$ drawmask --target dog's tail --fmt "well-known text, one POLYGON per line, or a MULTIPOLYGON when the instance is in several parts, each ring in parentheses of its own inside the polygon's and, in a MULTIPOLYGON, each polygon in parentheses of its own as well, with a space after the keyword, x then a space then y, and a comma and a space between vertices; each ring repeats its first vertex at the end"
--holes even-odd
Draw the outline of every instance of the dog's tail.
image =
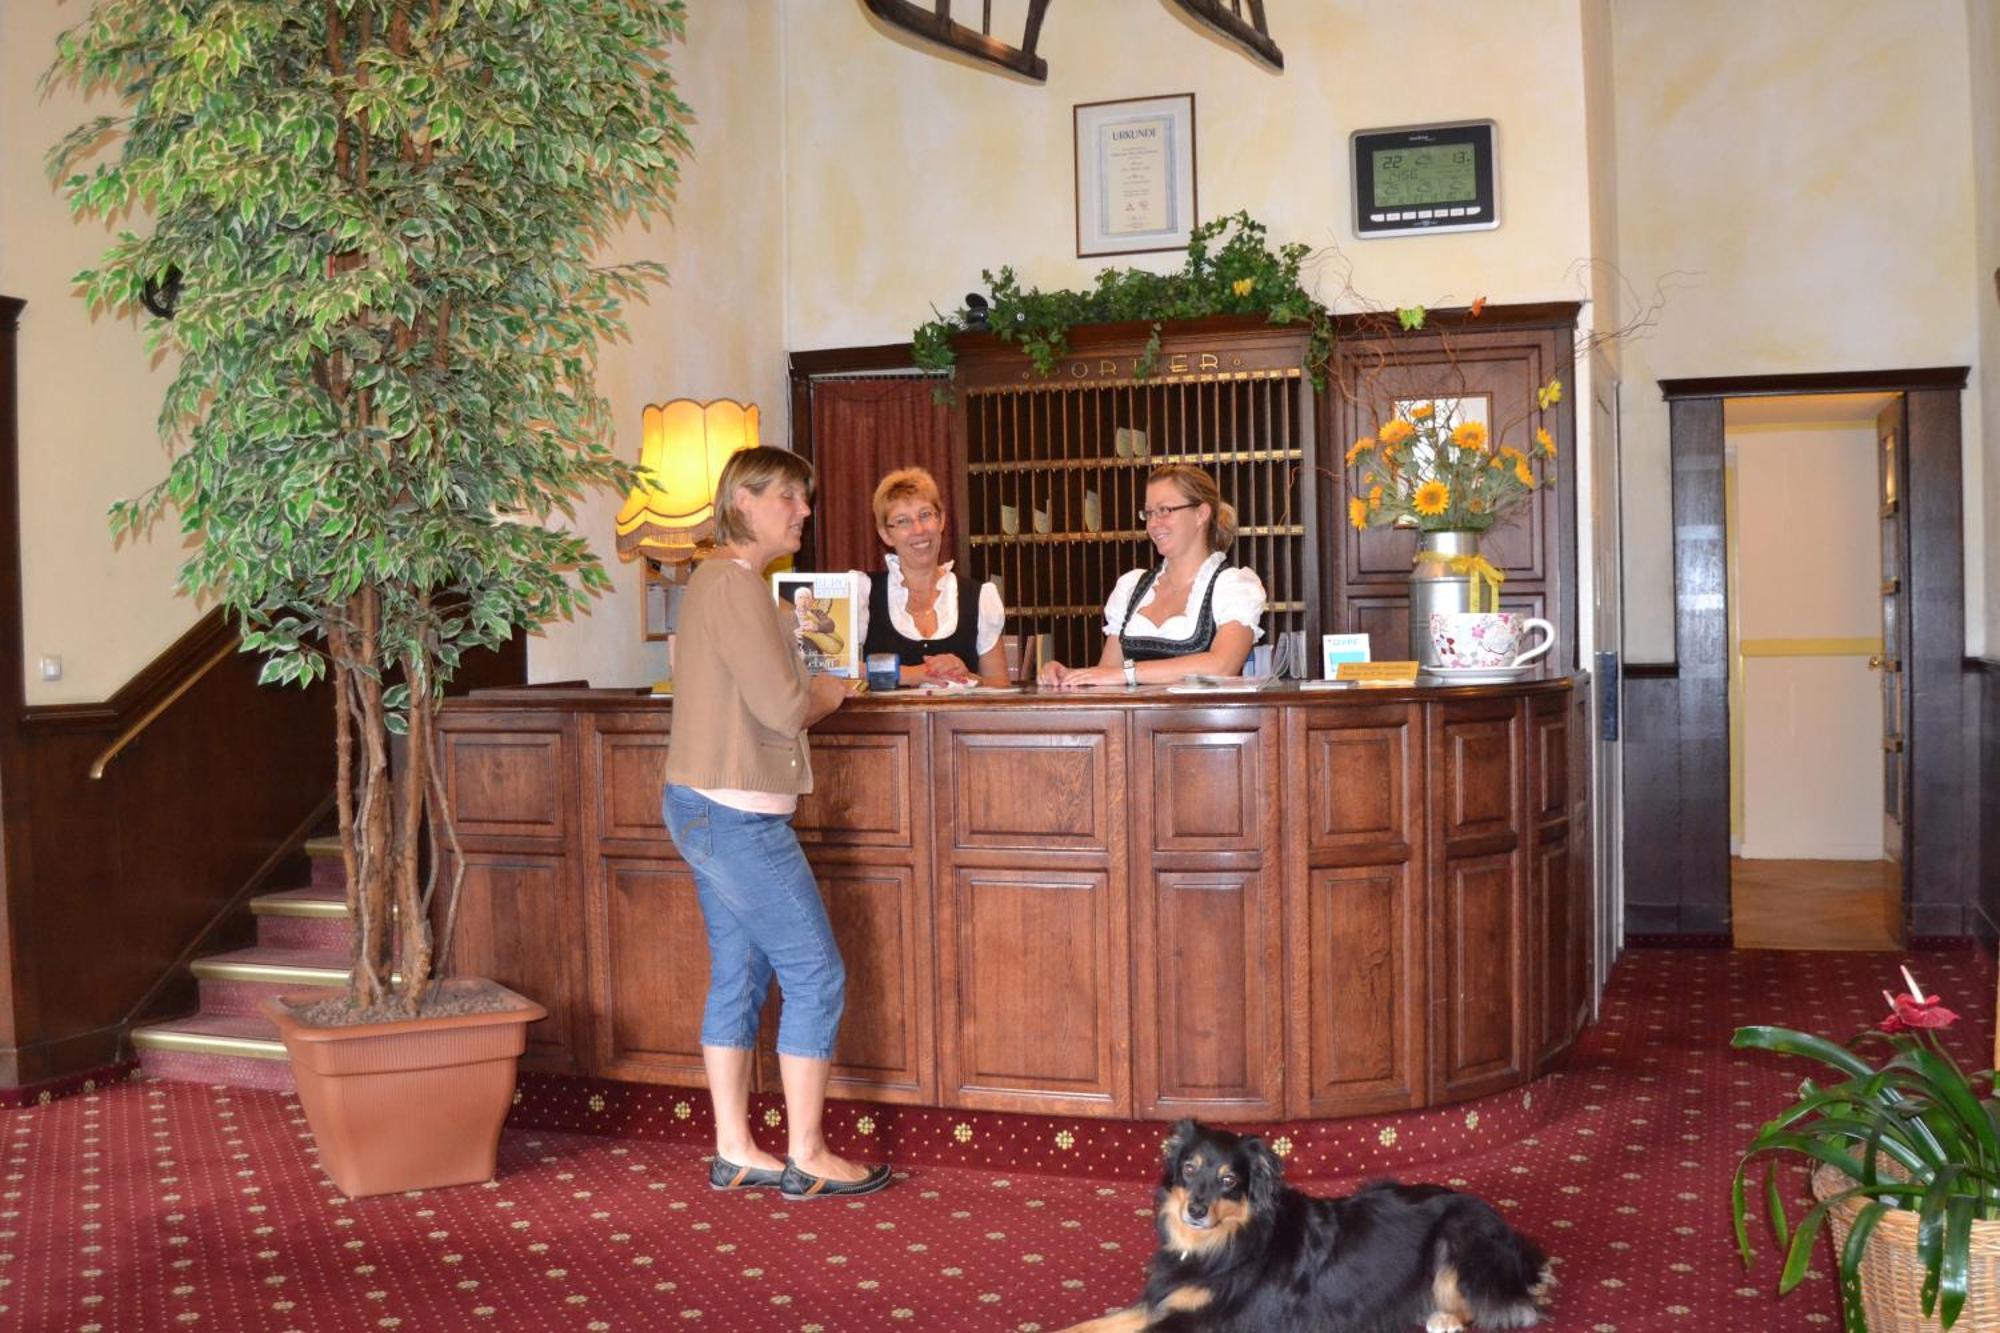
POLYGON ((1556 1280, 1549 1258, 1540 1247, 1517 1232, 1490 1207, 1480 1203, 1476 1207, 1457 1209, 1446 1221, 1439 1237, 1440 1247, 1457 1276, 1459 1289, 1478 1328, 1521 1329, 1539 1325, 1556 1280))

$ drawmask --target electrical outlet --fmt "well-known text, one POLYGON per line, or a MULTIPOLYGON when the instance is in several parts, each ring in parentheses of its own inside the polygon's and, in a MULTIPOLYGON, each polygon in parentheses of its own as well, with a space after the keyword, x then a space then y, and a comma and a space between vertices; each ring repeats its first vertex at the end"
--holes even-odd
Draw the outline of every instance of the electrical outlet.
POLYGON ((58 655, 43 655, 39 662, 39 673, 42 681, 57 681, 62 678, 63 670, 62 658, 58 655))

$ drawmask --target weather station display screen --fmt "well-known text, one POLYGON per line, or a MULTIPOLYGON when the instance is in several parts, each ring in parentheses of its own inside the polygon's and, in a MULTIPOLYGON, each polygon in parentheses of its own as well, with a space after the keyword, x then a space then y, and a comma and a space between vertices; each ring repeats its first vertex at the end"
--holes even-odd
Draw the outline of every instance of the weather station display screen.
POLYGON ((1351 136, 1352 194, 1357 238, 1490 229, 1499 225, 1495 123, 1489 120, 1357 131, 1351 136))
POLYGON ((1443 145, 1378 150, 1373 153, 1373 201, 1376 208, 1398 208, 1440 203, 1469 202, 1477 196, 1474 150, 1469 144, 1447 144, 1443 145))

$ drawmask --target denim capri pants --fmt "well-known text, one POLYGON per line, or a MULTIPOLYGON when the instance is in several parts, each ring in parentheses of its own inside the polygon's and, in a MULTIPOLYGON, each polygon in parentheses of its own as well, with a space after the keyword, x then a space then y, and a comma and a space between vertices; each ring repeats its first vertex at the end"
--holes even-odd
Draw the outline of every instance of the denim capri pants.
POLYGON ((748 812, 715 802, 694 790, 669 783, 663 798, 665 821, 679 852, 692 871, 708 938, 711 977, 701 1033, 702 1045, 754 1050, 761 1010, 774 974, 784 999, 776 1044, 781 1055, 830 1060, 844 1004, 846 974, 823 902, 788 816, 748 812))

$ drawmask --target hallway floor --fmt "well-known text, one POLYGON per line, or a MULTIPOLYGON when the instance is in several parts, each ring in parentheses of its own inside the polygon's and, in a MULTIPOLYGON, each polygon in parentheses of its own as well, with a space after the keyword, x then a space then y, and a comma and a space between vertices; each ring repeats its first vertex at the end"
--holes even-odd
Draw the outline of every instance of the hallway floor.
MULTIPOLYGON (((297 1100, 285 1094, 133 1080, 0 1115, 0 1328, 72 1333, 402 1330, 702 1330, 706 1333, 819 1333, 906 1329, 937 1333, 1046 1333, 1131 1300, 1152 1245, 1150 1179, 911 1165, 891 1190, 862 1200, 787 1204, 770 1193, 712 1194, 697 1146, 513 1128, 503 1138, 500 1178, 485 1186, 346 1201, 319 1172, 297 1100)), ((1777 1298, 1778 1258, 1766 1244, 1747 1274, 1734 1253, 1726 1200, 1737 1151, 1807 1072, 1794 1062, 1728 1049, 1729 1033, 1742 1022, 1777 1022, 1843 1038, 1874 1022, 1901 955, 1642 948, 1625 954, 1567 1069, 1521 1091, 1456 1108, 1474 1148, 1454 1159, 1405 1166, 1403 1179, 1447 1182, 1481 1193, 1557 1256, 1560 1283, 1549 1328, 1587 1333, 1818 1333, 1839 1326, 1836 1292, 1821 1263, 1792 1294, 1777 1298), (1527 1133, 1505 1131, 1508 1102, 1530 1097, 1540 1121, 1527 1133)), ((1907 958, 1922 983, 1967 1017, 1947 1038, 1968 1067, 1983 1067, 1991 1048, 1995 971, 1987 954, 1969 947, 1907 958)), ((1297 1183, 1330 1194, 1359 1182, 1330 1175, 1297 1183)), ((1374 1121, 1387 1144, 1409 1117, 1374 1121)), ((1078 1138, 1102 1131, 1104 1122, 1069 1122, 1078 1138)))
POLYGON ((1901 892, 1888 861, 1768 860, 1731 859, 1732 922, 1736 947, 1747 949, 1839 950, 1893 950, 1901 947, 1901 892))

